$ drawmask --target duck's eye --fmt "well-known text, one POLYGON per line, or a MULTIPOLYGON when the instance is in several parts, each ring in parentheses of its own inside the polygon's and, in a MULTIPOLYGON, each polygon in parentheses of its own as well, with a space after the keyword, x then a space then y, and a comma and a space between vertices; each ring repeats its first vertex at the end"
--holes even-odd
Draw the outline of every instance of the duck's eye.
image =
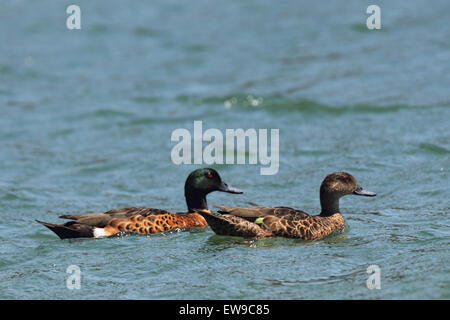
POLYGON ((211 178, 209 179, 213 178, 213 174, 210 172, 208 172, 206 176, 208 177, 206 178, 211 178))

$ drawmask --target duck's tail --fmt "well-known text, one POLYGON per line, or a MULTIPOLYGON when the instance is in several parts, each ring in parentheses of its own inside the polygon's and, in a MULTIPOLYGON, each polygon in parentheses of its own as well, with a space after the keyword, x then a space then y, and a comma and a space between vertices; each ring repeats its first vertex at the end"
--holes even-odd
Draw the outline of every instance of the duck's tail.
POLYGON ((97 237, 103 228, 97 228, 92 226, 79 224, 75 222, 71 221, 64 224, 52 224, 37 220, 35 221, 43 225, 55 233, 60 239, 83 238, 88 238, 97 237))

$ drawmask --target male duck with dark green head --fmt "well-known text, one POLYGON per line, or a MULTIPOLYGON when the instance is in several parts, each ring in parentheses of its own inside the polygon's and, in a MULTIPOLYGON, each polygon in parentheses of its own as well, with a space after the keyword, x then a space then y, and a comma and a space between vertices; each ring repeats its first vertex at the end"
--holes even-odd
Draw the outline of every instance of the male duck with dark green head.
POLYGON ((374 197, 377 194, 367 191, 357 184, 355 179, 351 174, 344 172, 334 172, 326 177, 322 183, 320 189, 321 214, 317 215, 310 215, 302 211, 287 207, 237 207, 215 206, 220 209, 221 215, 216 215, 206 211, 199 211, 205 218, 208 224, 216 234, 223 235, 258 238, 269 237, 279 237, 296 238, 306 240, 320 239, 344 228, 344 220, 339 208, 339 199, 343 196, 352 194, 362 196, 374 197))
POLYGON ((120 232, 135 232, 143 234, 157 233, 177 228, 182 228, 203 227, 207 225, 206 221, 196 210, 208 211, 206 196, 213 191, 220 191, 229 193, 240 194, 244 192, 229 186, 223 181, 216 170, 209 168, 201 168, 190 173, 185 183, 185 195, 188 211, 185 213, 175 213, 164 210, 151 208, 135 208, 137 207, 115 209, 104 212, 69 215, 59 216, 61 218, 74 220, 63 224, 54 224, 38 221, 37 222, 47 227, 55 233, 62 239, 69 238, 94 238, 110 236, 120 232))

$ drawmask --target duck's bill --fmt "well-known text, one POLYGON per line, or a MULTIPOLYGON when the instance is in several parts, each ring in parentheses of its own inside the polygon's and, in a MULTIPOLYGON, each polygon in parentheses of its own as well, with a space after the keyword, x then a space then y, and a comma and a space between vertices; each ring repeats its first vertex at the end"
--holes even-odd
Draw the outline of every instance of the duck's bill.
POLYGON ((219 191, 230 193, 237 194, 241 194, 244 192, 240 190, 232 187, 227 184, 224 182, 222 182, 219 188, 219 191))
POLYGON ((353 194, 363 196, 367 196, 371 197, 376 196, 376 193, 366 190, 363 188, 359 186, 358 186, 356 190, 353 193, 353 194))

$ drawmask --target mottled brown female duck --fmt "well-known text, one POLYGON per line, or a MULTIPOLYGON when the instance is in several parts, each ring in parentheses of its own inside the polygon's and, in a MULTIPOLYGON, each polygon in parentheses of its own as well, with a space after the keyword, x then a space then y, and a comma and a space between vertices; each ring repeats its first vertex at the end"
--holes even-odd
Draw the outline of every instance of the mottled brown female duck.
POLYGON ((175 213, 160 209, 146 208, 123 208, 97 213, 90 213, 59 216, 61 218, 74 220, 63 224, 54 224, 38 221, 37 222, 45 226, 58 235, 61 239, 70 238, 94 238, 110 236, 120 232, 135 232, 143 234, 147 234, 163 232, 171 229, 182 228, 203 227, 207 225, 206 220, 199 214, 195 211, 199 209, 209 211, 207 206, 206 195, 214 191, 218 191, 239 194, 243 192, 231 187, 226 184, 215 170, 210 168, 202 168, 194 171, 189 175, 185 183, 185 195, 188 211, 185 213, 175 213))
POLYGON ((212 214, 206 211, 199 211, 207 221, 209 225, 216 234, 223 235, 258 238, 280 236, 278 237, 296 238, 306 240, 320 239, 344 228, 344 220, 339 208, 339 199, 343 196, 351 194, 374 197, 377 194, 365 190, 361 187, 357 185, 355 178, 350 174, 343 172, 336 172, 327 176, 322 183, 320 189, 320 200, 322 209, 320 214, 312 216, 300 210, 296 210, 288 207, 236 207, 214 206, 220 209, 221 215, 212 214))

